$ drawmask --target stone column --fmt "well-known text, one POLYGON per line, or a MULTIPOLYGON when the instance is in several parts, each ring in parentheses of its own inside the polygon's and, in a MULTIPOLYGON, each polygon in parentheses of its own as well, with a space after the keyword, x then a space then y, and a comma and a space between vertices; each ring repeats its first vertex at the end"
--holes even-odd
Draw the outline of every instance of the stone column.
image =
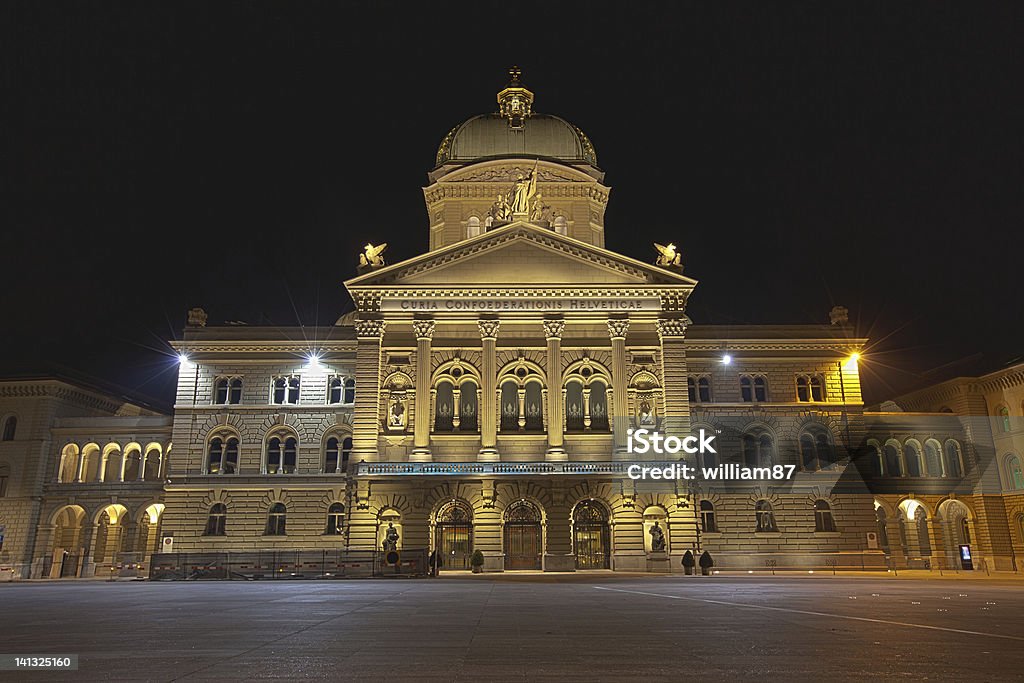
POLYGON ((629 427, 628 397, 627 382, 626 336, 630 322, 628 318, 608 319, 607 324, 612 346, 612 395, 613 403, 608 406, 614 437, 614 452, 622 454, 626 452, 626 431, 629 427))
POLYGON ((551 319, 543 321, 543 325, 547 344, 547 365, 546 369, 548 382, 548 448, 546 454, 546 461, 564 461, 568 459, 564 448, 561 391, 561 383, 562 371, 560 341, 565 325, 564 320, 551 319))
POLYGON ((477 458, 482 461, 497 461, 499 456, 496 446, 496 437, 497 429, 496 420, 497 406, 496 383, 496 341, 501 321, 491 319, 478 320, 478 324, 482 340, 483 353, 481 373, 482 377, 482 400, 479 410, 481 426, 481 447, 477 458))
POLYGON ((664 406, 663 432, 667 435, 676 435, 681 438, 690 432, 690 416, 687 386, 687 367, 684 338, 688 320, 682 319, 658 319, 657 327, 662 349, 661 357, 664 406))
POLYGON ((414 447, 410 459, 414 461, 431 461, 430 444, 430 404, 431 394, 430 387, 432 354, 431 349, 431 342, 436 323, 432 320, 417 320, 412 323, 417 342, 416 367, 414 442, 414 447))
POLYGON ((356 321, 355 326, 357 337, 356 366, 356 399, 353 417, 353 447, 350 458, 354 462, 378 460, 379 412, 380 359, 382 339, 386 328, 386 321, 374 319, 356 321))

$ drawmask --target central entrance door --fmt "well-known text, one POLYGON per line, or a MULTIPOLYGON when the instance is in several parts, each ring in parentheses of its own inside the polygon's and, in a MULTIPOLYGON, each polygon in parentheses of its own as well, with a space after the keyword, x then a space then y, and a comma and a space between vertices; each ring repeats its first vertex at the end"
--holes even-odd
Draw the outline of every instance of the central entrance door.
POLYGON ((610 534, 607 513, 600 504, 592 500, 579 502, 573 514, 573 537, 577 569, 585 570, 590 569, 610 569, 610 534))
POLYGON ((522 500, 513 503, 506 509, 504 525, 505 570, 541 570, 542 538, 541 515, 537 507, 528 501, 522 500))
POLYGON ((442 570, 452 569, 461 570, 471 569, 470 558, 473 551, 472 538, 472 511, 465 502, 453 500, 445 505, 437 514, 435 530, 435 549, 441 554, 442 570))

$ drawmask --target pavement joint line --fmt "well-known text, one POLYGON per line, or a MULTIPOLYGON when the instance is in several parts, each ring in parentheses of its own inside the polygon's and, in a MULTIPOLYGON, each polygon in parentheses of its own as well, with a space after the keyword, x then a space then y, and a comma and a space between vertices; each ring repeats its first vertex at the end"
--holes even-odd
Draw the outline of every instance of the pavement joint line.
POLYGON ((1020 641, 1024 641, 1024 637, 995 633, 982 632, 969 630, 879 619, 797 609, 717 600, 628 590, 601 586, 591 586, 597 590, 601 590, 671 599, 692 601, 727 606, 774 611, 851 620, 955 633, 990 637, 1020 641))

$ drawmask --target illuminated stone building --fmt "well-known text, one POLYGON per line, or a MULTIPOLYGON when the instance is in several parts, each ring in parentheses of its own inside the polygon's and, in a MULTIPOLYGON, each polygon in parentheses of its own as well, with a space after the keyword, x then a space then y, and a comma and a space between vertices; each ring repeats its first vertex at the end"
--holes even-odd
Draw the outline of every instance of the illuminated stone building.
MULTIPOLYGON (((293 329, 209 324, 202 309, 193 309, 178 349, 183 355, 172 418, 123 415, 124 406, 34 420, 32 477, 7 487, 41 501, 24 514, 0 499, 0 524, 7 523, 10 549, 35 576, 55 574, 53 557, 76 556, 79 574, 102 573, 122 553, 154 550, 158 535, 176 553, 381 549, 392 528, 398 550, 439 550, 446 570, 468 568, 471 551, 482 551, 485 570, 681 572, 684 553, 708 551, 721 569, 878 569, 951 562, 966 532, 978 559, 991 557, 999 568, 1014 568, 1013 547, 1022 548, 1024 496, 1007 492, 1024 488, 1019 423, 993 435, 966 417, 1021 413, 1020 371, 945 384, 865 413, 856 357, 867 341, 855 337, 840 306, 825 325, 713 326, 690 320, 685 310, 701 264, 685 264, 675 245, 636 249, 645 260, 608 251, 605 238, 604 212, 610 193, 593 144, 579 127, 534 110, 534 97, 515 73, 498 96, 498 112, 468 118, 443 138, 425 188, 424 254, 388 265, 384 245, 367 245, 357 275, 344 283, 356 307, 330 327, 293 329), (795 475, 787 481, 638 481, 626 476, 629 463, 678 461, 679 456, 627 453, 628 429, 643 427, 677 435, 714 433, 717 453, 684 456, 691 465, 793 466, 795 475), (998 468, 985 471, 987 452, 999 452, 998 468)), ((0 408, 26 424, 23 403, 12 399, 0 408)), ((9 444, 0 442, 0 469, 12 462, 9 444)))

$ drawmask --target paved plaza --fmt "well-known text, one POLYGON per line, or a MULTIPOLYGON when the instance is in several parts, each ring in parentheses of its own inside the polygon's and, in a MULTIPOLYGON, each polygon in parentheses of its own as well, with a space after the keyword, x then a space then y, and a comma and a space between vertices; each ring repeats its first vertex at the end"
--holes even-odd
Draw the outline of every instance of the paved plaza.
POLYGON ((226 680, 275 679, 520 681, 615 680, 1003 680, 1024 677, 1024 585, 1020 582, 824 577, 623 577, 599 572, 570 575, 449 576, 433 580, 406 579, 322 582, 55 582, 0 585, 3 654, 78 654, 81 668, 74 672, 0 673, 1 680, 226 680))

